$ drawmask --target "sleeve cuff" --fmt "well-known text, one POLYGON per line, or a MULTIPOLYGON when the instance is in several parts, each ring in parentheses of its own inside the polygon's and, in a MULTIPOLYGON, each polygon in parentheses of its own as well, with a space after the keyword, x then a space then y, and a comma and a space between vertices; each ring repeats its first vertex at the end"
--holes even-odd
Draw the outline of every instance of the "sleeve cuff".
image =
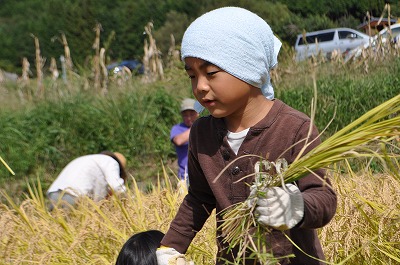
POLYGON ((166 246, 173 248, 179 252, 185 254, 189 246, 193 239, 193 238, 185 236, 172 228, 170 228, 165 235, 161 242, 161 245, 166 246))

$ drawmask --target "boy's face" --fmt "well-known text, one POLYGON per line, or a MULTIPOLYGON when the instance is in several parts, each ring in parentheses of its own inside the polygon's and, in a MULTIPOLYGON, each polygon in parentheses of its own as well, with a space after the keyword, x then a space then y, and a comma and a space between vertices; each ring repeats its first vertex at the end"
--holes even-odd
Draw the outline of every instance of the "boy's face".
POLYGON ((185 69, 191 81, 193 93, 196 98, 214 117, 218 118, 242 115, 247 105, 254 87, 235 77, 224 71, 218 67, 208 62, 198 58, 188 57, 185 60, 185 69))

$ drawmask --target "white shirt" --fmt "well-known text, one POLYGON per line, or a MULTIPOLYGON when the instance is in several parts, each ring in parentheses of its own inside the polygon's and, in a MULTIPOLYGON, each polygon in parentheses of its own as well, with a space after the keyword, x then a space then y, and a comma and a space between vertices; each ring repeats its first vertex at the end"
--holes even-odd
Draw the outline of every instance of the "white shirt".
POLYGON ((235 153, 237 156, 238 151, 246 136, 250 128, 248 128, 244 130, 239 132, 232 132, 228 131, 227 136, 228 142, 231 148, 235 153))
POLYGON ((72 195, 77 196, 88 196, 97 201, 106 197, 110 188, 117 192, 125 192, 126 188, 124 185, 124 181, 120 176, 120 168, 118 162, 113 158, 107 155, 101 154, 93 154, 76 158, 69 163, 61 172, 57 178, 50 187, 47 192, 48 193, 60 190, 66 191, 72 195))

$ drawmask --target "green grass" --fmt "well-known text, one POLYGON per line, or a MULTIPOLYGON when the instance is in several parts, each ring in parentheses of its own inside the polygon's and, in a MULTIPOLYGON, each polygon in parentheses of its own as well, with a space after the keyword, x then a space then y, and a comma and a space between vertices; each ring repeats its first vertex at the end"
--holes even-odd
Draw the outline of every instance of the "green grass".
POLYGON ((24 184, 25 178, 32 179, 39 173, 48 177, 41 177, 43 186, 47 187, 56 174, 71 160, 78 156, 90 153, 97 153, 103 150, 119 151, 128 158, 128 171, 136 176, 138 181, 153 180, 161 163, 171 164, 175 158, 174 149, 169 140, 169 132, 172 125, 180 121, 179 108, 179 101, 190 91, 186 89, 176 93, 178 89, 174 87, 170 89, 166 83, 157 83, 144 85, 137 80, 133 80, 123 88, 117 87, 111 87, 109 92, 106 96, 97 95, 90 91, 78 91, 67 95, 49 94, 46 100, 30 101, 22 105, 17 109, 2 109, 0 116, 0 137, 1 141, 0 154, 16 174, 13 177, 5 167, 0 166, 0 185, 8 187, 12 181, 20 183, 21 189, 16 189, 17 195, 26 188, 24 184))
POLYGON ((400 58, 393 58, 384 63, 374 62, 374 68, 367 74, 362 68, 354 68, 351 64, 345 65, 337 64, 333 62, 310 67, 306 62, 290 67, 295 69, 292 74, 282 76, 280 81, 276 83, 276 97, 281 99, 289 105, 310 115, 310 106, 313 93, 312 75, 314 71, 315 73, 318 92, 317 98, 318 102, 316 118, 316 123, 319 128, 323 129, 332 118, 335 118, 327 131, 326 137, 350 123, 362 115, 369 110, 400 93, 400 58))

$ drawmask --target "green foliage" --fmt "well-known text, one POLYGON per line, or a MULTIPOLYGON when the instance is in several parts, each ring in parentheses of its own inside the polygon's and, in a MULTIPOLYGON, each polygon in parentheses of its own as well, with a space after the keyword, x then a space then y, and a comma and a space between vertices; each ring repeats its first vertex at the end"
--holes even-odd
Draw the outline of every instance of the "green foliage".
MULTIPOLYGON (((297 33, 290 30, 290 25, 296 16, 289 10, 287 6, 279 2, 275 3, 268 1, 261 1, 254 0, 250 1, 241 1, 239 6, 247 9, 257 14, 262 18, 269 24, 272 29, 281 40, 291 42, 291 36, 295 36, 297 33)), ((235 1, 230 1, 233 6, 235 1)))
MULTIPOLYGON (((175 159, 175 152, 169 140, 169 132, 172 125, 180 121, 178 110, 180 100, 191 95, 190 83, 187 79, 181 64, 177 68, 166 69, 166 80, 148 84, 143 84, 134 80, 125 84, 123 88, 110 84, 108 96, 99 96, 90 91, 68 92, 68 87, 59 86, 47 91, 61 95, 57 97, 46 96, 47 100, 37 100, 19 108, 14 106, 21 104, 18 100, 19 88, 12 86, 7 89, 8 93, 7 102, 2 102, 3 107, 0 113, 0 154, 17 175, 13 178, 5 167, 0 167, 0 181, 4 182, 13 179, 30 178, 39 174, 46 177, 44 187, 71 160, 75 157, 104 150, 119 151, 127 156, 129 172, 134 172, 134 176, 143 180, 157 176, 157 166, 162 160, 164 164, 175 159), (15 102, 12 106, 8 102, 15 102)), ((324 134, 323 138, 331 135, 367 111, 398 94, 400 65, 400 59, 393 59, 383 64, 376 64, 370 74, 365 74, 362 69, 352 69, 352 65, 336 65, 332 62, 319 64, 314 70, 309 68, 308 62, 295 65, 296 73, 292 76, 284 75, 279 82, 274 82, 276 97, 300 111, 310 114, 310 106, 313 95, 313 88, 310 71, 316 71, 318 95, 317 104, 316 124, 321 131, 333 119, 332 123, 324 134)), ((78 79, 71 86, 77 88, 84 88, 84 80, 78 79)), ((280 67, 285 67, 284 61, 280 67)))
POLYGON ((291 19, 292 23, 290 29, 288 33, 281 35, 290 43, 294 45, 298 34, 302 34, 304 32, 316 31, 317 30, 332 28, 336 27, 338 25, 334 21, 330 20, 326 15, 320 15, 311 15, 304 18, 295 16, 291 19))
MULTIPOLYGON (((362 74, 360 69, 345 68, 340 70, 333 70, 331 64, 321 65, 320 69, 316 69, 317 87, 318 91, 317 104, 316 124, 321 129, 325 128, 330 120, 334 119, 329 127, 325 136, 331 135, 337 130, 352 122, 355 118, 359 117, 367 111, 387 100, 399 94, 400 81, 399 77, 400 73, 400 60, 396 59, 390 62, 390 69, 376 67, 371 74, 362 74)), ((310 115, 310 106, 313 95, 313 88, 312 83, 305 80, 304 82, 290 83, 283 82, 276 85, 276 97, 281 99, 289 105, 310 115)), ((304 78, 311 79, 310 74, 304 78)), ((306 66, 299 64, 299 68, 306 66)), ((299 77, 302 74, 298 73, 299 77)))
POLYGON ((158 45, 163 57, 165 62, 168 58, 168 51, 170 47, 171 41, 171 33, 175 40, 175 44, 179 49, 182 39, 183 35, 186 29, 190 23, 188 18, 186 14, 179 13, 175 11, 169 11, 166 16, 166 21, 163 26, 158 29, 158 30, 154 32, 154 37, 157 41, 157 45, 158 45))
POLYGON ((327 15, 330 19, 335 20, 343 16, 351 15, 359 19, 363 19, 367 11, 372 15, 378 17, 380 16, 384 8, 386 3, 390 2, 391 5, 394 12, 398 12, 398 0, 387 1, 383 0, 338 0, 334 1, 326 0, 305 0, 301 1, 295 0, 276 0, 275 2, 279 2, 288 6, 288 7, 293 13, 298 14, 303 17, 307 17, 311 15, 327 15))
POLYGON ((324 15, 312 15, 314 16, 307 17, 303 22, 303 26, 306 31, 311 31, 329 28, 332 28, 336 26, 336 24, 327 17, 324 15))
POLYGON ((64 53, 61 43, 53 41, 59 37, 61 32, 66 35, 74 63, 80 66, 84 65, 87 58, 93 54, 92 46, 95 36, 94 28, 98 22, 102 25, 101 39, 102 43, 115 31, 115 40, 109 51, 109 56, 114 59, 140 58, 143 53, 144 27, 149 21, 153 21, 156 25, 163 25, 167 11, 164 1, 123 1, 119 0, 113 1, 102 0, 76 1, 71 0, 67 1, 56 0, 48 1, 37 0, 29 1, 3 1, 5 9, 0 12, 0 17, 7 23, 7 27, 0 27, 0 45, 1 49, 8 48, 8 54, 1 54, 7 59, 11 61, 16 65, 20 65, 21 57, 27 57, 30 62, 34 62, 34 45, 30 34, 37 36, 41 43, 42 56, 57 58, 64 53))
MULTIPOLYGON (((41 165, 45 166, 49 172, 56 173, 74 157, 90 153, 97 153, 103 150, 118 151, 126 155, 130 162, 129 167, 133 168, 152 163, 157 164, 161 160, 176 156, 169 140, 170 127, 179 120, 178 106, 179 102, 173 95, 166 92, 161 86, 147 90, 139 89, 122 96, 98 97, 82 94, 60 101, 40 103, 33 108, 13 113, 9 112, 0 113, 0 123, 2 128, 0 135, 1 142, 0 151, 16 174, 20 178, 34 172, 41 165)), ((0 174, 3 178, 10 174, 1 167, 0 174)), ((152 170, 147 170, 147 174, 157 174, 152 170)))
MULTIPOLYGON (((107 62, 125 59, 139 59, 143 56, 144 28, 148 22, 153 22, 158 46, 165 56, 170 44, 170 33, 174 34, 177 46, 187 24, 201 14, 212 9, 224 6, 237 6, 246 8, 258 14, 268 22, 274 31, 283 41, 292 45, 296 36, 304 30, 308 31, 326 28, 340 25, 355 28, 363 21, 367 11, 372 15, 379 17, 384 9, 386 1, 349 0, 330 1, 310 0, 305 1, 289 0, 273 0, 269 1, 249 0, 225 0, 221 1, 209 0, 198 1, 184 0, 175 1, 151 0, 126 1, 120 0, 90 0, 86 1, 68 0, 22 0, 18 1, 4 0, 0 2, 0 48, 2 52, 0 66, 6 70, 20 72, 22 58, 26 56, 33 67, 35 47, 31 34, 39 38, 42 57, 47 58, 45 67, 48 67, 51 57, 58 58, 63 54, 63 47, 59 40, 61 33, 65 34, 69 44, 73 62, 79 70, 88 66, 88 60, 94 53, 92 47, 95 37, 94 28, 98 22, 102 26, 101 39, 101 46, 106 48, 107 62)), ((399 0, 391 0, 391 14, 395 17, 399 15, 399 0)))

